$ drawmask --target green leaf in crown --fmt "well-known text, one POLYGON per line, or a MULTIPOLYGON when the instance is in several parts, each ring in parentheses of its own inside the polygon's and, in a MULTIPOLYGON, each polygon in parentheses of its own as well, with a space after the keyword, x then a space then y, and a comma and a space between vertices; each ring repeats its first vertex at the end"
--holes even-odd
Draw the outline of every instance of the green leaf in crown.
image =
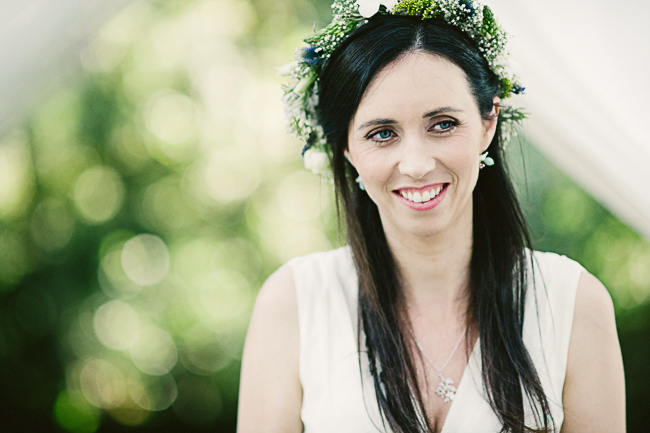
POLYGON ((419 16, 423 19, 437 18, 441 16, 441 11, 439 8, 437 3, 429 0, 402 0, 395 6, 393 10, 396 14, 400 14, 412 16, 419 16))

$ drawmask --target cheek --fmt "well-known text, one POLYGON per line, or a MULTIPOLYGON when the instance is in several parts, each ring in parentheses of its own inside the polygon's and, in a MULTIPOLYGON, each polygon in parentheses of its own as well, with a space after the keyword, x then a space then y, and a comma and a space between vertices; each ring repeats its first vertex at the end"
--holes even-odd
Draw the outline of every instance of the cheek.
POLYGON ((366 193, 375 204, 379 203, 382 199, 384 191, 391 182, 391 178, 393 175, 391 160, 390 156, 384 152, 372 151, 370 152, 365 152, 361 155, 356 155, 352 158, 355 162, 354 166, 364 182, 366 193))
POLYGON ((369 192, 370 191, 376 189, 378 184, 383 183, 390 177, 390 170, 386 165, 386 161, 381 159, 373 159, 367 158, 356 165, 357 171, 367 186, 369 192))
POLYGON ((364 147, 360 149, 358 147, 352 149, 350 152, 350 160, 354 162, 353 165, 361 177, 365 180, 377 179, 383 177, 390 166, 390 155, 380 149, 373 149, 368 147, 364 147))
POLYGON ((479 174, 479 160, 478 155, 473 152, 460 152, 456 155, 456 159, 455 161, 459 178, 459 182, 463 184, 463 188, 470 190, 474 190, 479 174))
POLYGON ((448 147, 445 153, 445 162, 452 171, 467 174, 465 173, 476 171, 478 168, 478 162, 479 158, 473 147, 466 144, 468 143, 458 143, 458 145, 453 145, 448 147))

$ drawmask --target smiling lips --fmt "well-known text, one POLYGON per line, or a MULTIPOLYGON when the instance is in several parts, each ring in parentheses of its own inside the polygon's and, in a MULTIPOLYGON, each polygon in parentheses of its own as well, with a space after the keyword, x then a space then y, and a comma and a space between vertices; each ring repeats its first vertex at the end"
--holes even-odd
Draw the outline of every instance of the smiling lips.
POLYGON ((445 183, 440 183, 442 184, 430 185, 420 188, 404 188, 393 191, 399 194, 406 199, 412 202, 417 203, 423 203, 431 200, 438 196, 443 189, 447 184, 445 183))

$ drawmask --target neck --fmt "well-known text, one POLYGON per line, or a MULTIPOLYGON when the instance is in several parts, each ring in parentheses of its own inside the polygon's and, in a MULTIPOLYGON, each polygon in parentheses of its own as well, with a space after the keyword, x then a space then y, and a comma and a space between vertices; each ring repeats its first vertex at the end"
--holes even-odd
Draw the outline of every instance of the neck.
POLYGON ((464 316, 468 300, 470 276, 469 272, 473 241, 472 232, 472 213, 471 209, 443 230, 424 236, 391 227, 384 227, 388 243, 402 277, 404 301, 408 310, 417 315, 422 311, 429 315, 433 312, 442 320, 464 316))

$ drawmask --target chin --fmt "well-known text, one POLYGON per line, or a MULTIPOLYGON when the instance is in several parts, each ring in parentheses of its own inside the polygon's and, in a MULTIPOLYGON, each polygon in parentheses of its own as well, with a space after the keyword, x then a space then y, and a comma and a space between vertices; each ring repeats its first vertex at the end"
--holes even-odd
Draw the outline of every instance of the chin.
POLYGON ((435 236, 445 231, 448 225, 440 216, 431 216, 428 218, 419 218, 415 220, 411 219, 408 221, 405 219, 401 219, 398 223, 398 227, 400 231, 407 233, 412 236, 425 238, 435 236))

